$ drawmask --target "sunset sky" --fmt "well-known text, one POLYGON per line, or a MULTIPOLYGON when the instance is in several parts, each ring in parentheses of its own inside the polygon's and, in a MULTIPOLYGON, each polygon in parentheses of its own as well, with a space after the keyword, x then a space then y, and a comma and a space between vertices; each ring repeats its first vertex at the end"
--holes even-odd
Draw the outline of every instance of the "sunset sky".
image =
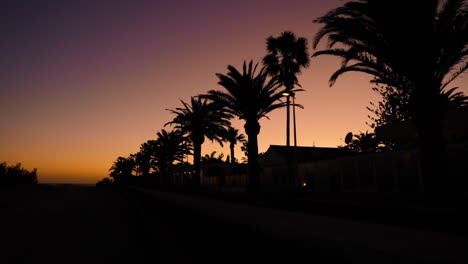
MULTIPOLYGON (((283 31, 289 30, 310 41, 320 26, 311 21, 345 2, 337 0, 279 0, 259 1, 253 0, 223 1, 219 0, 181 1, 108 0, 68 1, 55 0, 21 1, 2 3, 0 26, 2 34, 0 45, 3 55, 0 61, 0 162, 11 164, 20 162, 28 169, 37 168, 40 182, 94 183, 107 175, 109 168, 117 157, 137 152, 141 143, 154 138, 156 134, 174 115, 164 109, 180 107, 180 101, 212 89, 220 89, 215 73, 226 73, 229 64, 239 68, 244 60, 260 61, 266 52, 266 37, 277 36, 283 31)), ((369 101, 378 101, 378 96, 371 91, 370 76, 353 72, 345 75, 330 89, 327 78, 339 67, 339 60, 332 57, 312 58, 310 66, 298 79, 306 91, 297 95, 297 102, 306 108, 297 110, 298 144, 304 146, 335 147, 342 144, 345 133, 371 130, 366 124, 369 101)), ((285 145, 285 109, 279 109, 260 121, 259 149, 262 153, 272 144, 285 145)), ((203 146, 203 153, 210 153, 214 150, 228 154, 228 149, 207 142, 203 146)), ((459 86, 467 93, 467 77, 455 81, 453 86, 459 86)), ((243 121, 234 120, 232 124, 243 132, 243 121)), ((237 157, 243 156, 238 148, 237 157)))

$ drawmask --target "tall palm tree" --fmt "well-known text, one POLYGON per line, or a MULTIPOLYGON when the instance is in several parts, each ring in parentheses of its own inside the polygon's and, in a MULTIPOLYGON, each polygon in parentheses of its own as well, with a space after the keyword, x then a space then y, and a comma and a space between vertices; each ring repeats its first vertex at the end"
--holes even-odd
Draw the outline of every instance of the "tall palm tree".
POLYGON ((359 0, 349 2, 342 6, 332 10, 314 22, 325 24, 316 35, 313 43, 314 49, 324 37, 328 37, 328 45, 325 50, 316 52, 313 56, 334 55, 342 58, 342 66, 330 77, 330 86, 344 73, 354 71, 367 73, 376 77, 375 82, 395 87, 410 95, 410 106, 409 110, 414 117, 420 143, 422 172, 425 179, 425 191, 438 192, 444 190, 447 183, 444 175, 445 153, 442 135, 442 126, 443 106, 441 98, 441 90, 468 69, 467 57, 468 53, 468 11, 466 0, 448 0, 443 3, 439 0, 416 1, 394 0, 359 0))
POLYGON ((230 163, 232 164, 236 163, 235 155, 235 151, 234 150, 235 146, 238 142, 242 142, 241 143, 245 141, 245 137, 244 134, 239 134, 239 130, 232 127, 229 127, 224 138, 228 143, 229 141, 230 153, 230 163))
POLYGON ((174 124, 176 129, 180 129, 183 134, 187 136, 193 144, 194 170, 193 185, 200 185, 200 173, 201 147, 205 140, 205 137, 213 141, 217 141, 222 147, 222 135, 226 133, 226 127, 230 126, 229 120, 233 116, 227 113, 215 103, 210 103, 205 99, 198 97, 191 97, 190 105, 182 100, 183 107, 176 108, 175 110, 167 109, 177 116, 165 125, 174 124))
POLYGON ((286 106, 280 99, 284 90, 280 89, 280 85, 276 77, 267 80, 268 75, 264 67, 257 73, 256 71, 258 64, 254 66, 251 60, 248 65, 244 60, 242 73, 238 71, 235 67, 229 65, 227 75, 216 73, 219 80, 218 84, 223 87, 226 91, 212 90, 208 91, 207 95, 202 95, 203 98, 207 98, 222 106, 227 112, 236 116, 240 119, 245 120, 244 128, 248 138, 248 143, 249 183, 249 190, 256 191, 260 188, 259 176, 260 170, 258 162, 258 141, 257 137, 260 131, 260 127, 259 120, 275 109, 286 106))
POLYGON ((182 131, 178 130, 174 130, 169 132, 163 129, 157 133, 157 139, 152 146, 153 159, 158 169, 161 176, 161 183, 164 187, 170 184, 170 178, 172 174, 174 162, 178 161, 182 162, 183 157, 187 152, 185 141, 186 140, 184 136, 182 131))
MULTIPOLYGON (((307 40, 301 37, 297 37, 293 32, 286 31, 277 37, 270 36, 267 40, 267 48, 268 54, 263 59, 263 63, 266 67, 266 70, 270 75, 278 77, 278 81, 286 88, 286 92, 291 92, 295 85, 301 86, 298 83, 297 75, 301 73, 302 68, 308 68, 310 61, 307 45, 307 40)), ((287 106, 286 145, 290 147, 290 96, 287 96, 286 100, 287 106)))

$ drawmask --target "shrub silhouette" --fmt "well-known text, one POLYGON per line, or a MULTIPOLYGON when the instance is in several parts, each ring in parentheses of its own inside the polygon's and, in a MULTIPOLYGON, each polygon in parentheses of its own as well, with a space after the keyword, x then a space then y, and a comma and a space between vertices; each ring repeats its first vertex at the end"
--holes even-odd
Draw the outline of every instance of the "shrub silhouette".
POLYGON ((12 166, 8 166, 6 162, 2 162, 4 163, 0 163, 0 186, 4 187, 18 185, 33 185, 38 183, 37 176, 37 169, 33 169, 31 172, 23 168, 22 167, 21 163, 17 163, 16 165, 12 166))

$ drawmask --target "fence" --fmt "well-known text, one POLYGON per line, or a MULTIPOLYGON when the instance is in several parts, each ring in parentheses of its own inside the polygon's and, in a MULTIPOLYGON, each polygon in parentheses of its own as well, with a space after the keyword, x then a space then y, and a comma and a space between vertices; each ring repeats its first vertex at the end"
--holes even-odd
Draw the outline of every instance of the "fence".
MULTIPOLYGON (((266 191, 277 191, 304 186, 315 192, 424 192, 424 186, 420 166, 420 155, 418 150, 409 150, 362 155, 350 156, 327 160, 312 161, 298 164, 296 168, 281 166, 271 166, 263 168, 260 178, 262 189, 266 191)), ((248 185, 248 168, 246 164, 202 164, 201 179, 201 184, 209 185, 242 187, 248 185)), ((447 146, 447 170, 444 176, 448 178, 450 191, 465 194, 468 183, 468 143, 447 146)), ((175 170, 172 179, 172 184, 183 184, 189 181, 194 169, 189 166, 175 170)))
POLYGON ((298 179, 312 190, 318 192, 397 192, 401 191, 410 192, 417 192, 423 190, 422 180, 419 163, 419 153, 414 150, 409 151, 393 152, 368 155, 361 155, 328 160, 319 161, 298 165, 298 179))
POLYGON ((218 185, 241 186, 246 186, 248 182, 248 168, 246 164, 230 164, 220 163, 218 164, 203 164, 202 168, 201 179, 201 183, 207 185, 218 185))
MULTIPOLYGON (((316 192, 424 192, 424 187, 420 164, 420 155, 418 150, 401 151, 344 157, 331 160, 325 160, 299 164, 297 166, 297 181, 307 186, 312 190, 316 192)), ((459 193, 466 193, 466 187, 468 183, 468 144, 447 145, 447 168, 446 175, 449 185, 451 191, 459 193)))

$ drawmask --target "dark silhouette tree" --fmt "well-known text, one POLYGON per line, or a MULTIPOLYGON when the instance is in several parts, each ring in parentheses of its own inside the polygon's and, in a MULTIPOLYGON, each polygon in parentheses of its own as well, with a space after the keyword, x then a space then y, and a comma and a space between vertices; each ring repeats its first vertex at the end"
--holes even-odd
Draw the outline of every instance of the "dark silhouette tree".
MULTIPOLYGON (((414 120, 414 118, 409 110, 409 103, 410 97, 408 93, 405 93, 401 90, 390 86, 376 85, 378 86, 371 88, 381 96, 382 100, 377 103, 370 102, 370 106, 366 108, 374 115, 369 117, 372 122, 367 124, 372 128, 384 125, 391 125, 396 123, 414 120)), ((468 106, 468 98, 462 91, 458 91, 458 86, 447 90, 441 91, 441 97, 444 113, 468 106)))
POLYGON ((205 95, 201 96, 207 98, 222 106, 225 111, 236 116, 240 119, 245 120, 244 128, 248 138, 249 189, 256 192, 260 188, 259 176, 260 170, 258 162, 258 135, 260 131, 260 125, 259 120, 263 117, 267 117, 267 114, 274 110, 286 105, 279 100, 282 96, 284 90, 280 89, 280 84, 275 76, 269 80, 265 67, 261 68, 258 74, 256 71, 258 64, 254 66, 251 60, 248 65, 244 60, 242 73, 229 64, 227 75, 216 73, 219 80, 218 84, 223 87, 226 91, 211 90, 205 95))
MULTIPOLYGON (((308 68, 310 61, 310 57, 307 46, 307 39, 300 37, 299 38, 292 32, 286 31, 277 37, 270 36, 267 40, 267 48, 268 54, 263 59, 263 63, 266 67, 266 71, 273 76, 277 76, 279 82, 286 88, 286 92, 291 92, 295 85, 300 86, 298 82, 297 75, 301 73, 302 68, 308 68)), ((287 126, 286 145, 290 147, 290 96, 287 96, 286 100, 287 106, 287 126)))
POLYGON ((313 22, 325 24, 315 36, 313 45, 315 49, 322 38, 328 37, 327 49, 317 52, 312 56, 327 55, 342 57, 342 66, 330 77, 330 86, 344 73, 352 71, 368 73, 375 77, 374 82, 394 87, 409 95, 409 109, 416 125, 421 153, 421 163, 425 190, 434 193, 446 190, 447 183, 444 171, 445 165, 445 150, 442 134, 443 105, 440 91, 468 69, 467 57, 468 25, 468 14, 466 0, 448 0, 443 3, 439 0, 417 1, 389 0, 362 0, 349 2, 333 10, 313 22))
POLYGON ((113 180, 109 178, 105 177, 107 178, 104 178, 97 182, 96 185, 97 188, 107 188, 112 186, 113 182, 113 180))
POLYGON ((466 96, 462 91, 458 91, 456 90, 460 87, 454 87, 450 89, 441 93, 442 99, 442 105, 444 110, 448 112, 454 110, 466 107, 468 107, 468 96, 466 96))
POLYGON ((364 153, 373 153, 380 152, 384 150, 384 147, 377 138, 375 134, 376 133, 370 133, 367 131, 364 133, 360 132, 359 134, 355 135, 353 135, 353 138, 351 142, 347 144, 347 148, 353 152, 364 153))
POLYGON ((125 157, 119 156, 113 163, 113 164, 110 169, 110 175, 115 183, 120 184, 127 184, 130 182, 130 178, 133 177, 133 172, 135 168, 135 161, 131 156, 129 157, 125 157))
POLYGON ((207 163, 224 163, 225 161, 223 160, 224 156, 223 152, 216 156, 217 152, 215 151, 214 151, 210 154, 205 154, 201 159, 202 162, 207 163))
POLYGON ((409 121, 411 118, 408 107, 409 107, 409 95, 400 90, 396 88, 391 86, 378 85, 371 89, 376 92, 380 95, 382 99, 376 104, 370 101, 370 106, 366 107, 373 115, 368 116, 372 123, 367 123, 371 128, 375 128, 379 126, 393 124, 401 122, 409 121))
POLYGON ((184 155, 187 154, 187 150, 185 142, 186 139, 183 134, 181 130, 175 130, 168 132, 163 129, 159 132, 157 132, 157 140, 152 144, 152 149, 151 151, 153 160, 159 171, 161 178, 161 184, 166 188, 170 183, 170 178, 172 174, 173 170, 173 166, 175 162, 182 162, 184 155))
MULTIPOLYGON (((140 146, 140 150, 139 153, 141 153, 142 157, 141 156, 142 168, 143 166, 142 171, 148 170, 148 175, 155 172, 159 170, 158 165, 156 159, 157 154, 156 151, 157 140, 148 140, 140 146)), ((146 172, 142 172, 144 173, 142 175, 146 174, 146 172)))
POLYGON ((226 135, 224 135, 224 140, 228 142, 229 142, 230 154, 230 163, 232 164, 236 163, 235 152, 235 145, 239 142, 245 142, 245 138, 244 134, 240 133, 239 134, 239 130, 232 127, 229 127, 227 130, 226 135))
POLYGON ((10 166, 5 162, 0 163, 0 187, 4 187, 18 185, 34 185, 38 183, 37 176, 37 169, 34 169, 31 171, 23 168, 21 163, 16 163, 18 164, 10 166))
POLYGON ((140 176, 146 177, 149 176, 152 165, 153 144, 154 140, 150 140, 146 142, 142 144, 141 144, 139 152, 137 152, 134 156, 137 174, 140 176))
POLYGON ((166 124, 167 125, 172 124, 173 125, 189 138, 193 145, 194 169, 195 172, 192 179, 192 183, 195 187, 200 184, 200 171, 201 149, 206 137, 213 141, 217 141, 222 147, 222 137, 226 132, 226 127, 230 126, 230 122, 228 121, 232 116, 224 111, 218 104, 210 103, 205 99, 198 97, 192 97, 189 104, 181 100, 183 107, 177 108, 174 110, 167 109, 177 115, 174 119, 166 124))

